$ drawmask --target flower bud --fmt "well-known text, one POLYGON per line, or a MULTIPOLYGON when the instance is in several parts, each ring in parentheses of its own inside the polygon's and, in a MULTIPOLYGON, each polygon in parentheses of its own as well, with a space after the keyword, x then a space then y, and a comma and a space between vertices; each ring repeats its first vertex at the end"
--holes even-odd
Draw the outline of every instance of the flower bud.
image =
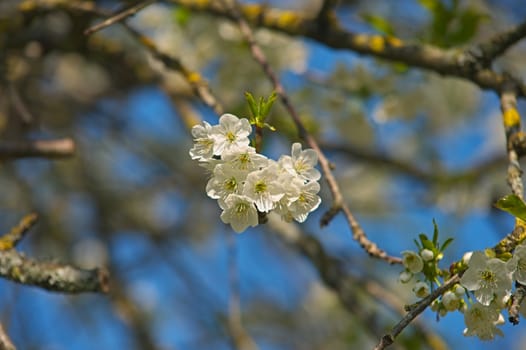
POLYGON ((471 250, 470 252, 466 252, 463 256, 462 258, 462 262, 467 265, 468 265, 470 260, 473 253, 471 250))
POLYGON ((444 308, 448 311, 454 311, 458 309, 460 305, 460 301, 457 295, 450 291, 446 291, 442 297, 442 302, 444 306, 444 308))
POLYGON ((466 291, 465 288, 458 284, 457 284, 454 289, 454 291, 455 295, 459 297, 463 297, 464 296, 466 291))
POLYGON ((434 256, 434 254, 432 250, 428 249, 423 249, 420 253, 421 258, 426 262, 433 260, 434 256))

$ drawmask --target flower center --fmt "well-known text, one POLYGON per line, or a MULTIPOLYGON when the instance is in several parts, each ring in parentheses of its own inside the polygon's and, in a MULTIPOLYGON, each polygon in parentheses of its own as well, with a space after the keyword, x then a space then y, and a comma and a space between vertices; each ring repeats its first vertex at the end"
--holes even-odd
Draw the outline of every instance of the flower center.
POLYGON ((236 204, 236 206, 235 210, 238 215, 243 214, 248 210, 248 203, 244 202, 240 202, 236 204))
POLYGON ((228 141, 232 143, 232 142, 236 140, 236 135, 230 131, 229 130, 226 134, 226 137, 228 141))
POLYGON ((225 181, 224 184, 225 189, 229 191, 234 192, 237 188, 237 182, 235 178, 233 177, 231 177, 231 178, 225 181))
POLYGON ((485 270, 480 272, 480 276, 483 282, 487 285, 492 285, 496 283, 496 275, 493 271, 489 270, 485 270))
POLYGON ((297 160, 294 165, 294 169, 295 169, 297 173, 301 173, 305 171, 308 167, 302 160, 297 160))
POLYGON ((265 192, 267 188, 267 184, 263 181, 261 180, 255 183, 255 192, 258 193, 265 192))
POLYGON ((252 163, 250 157, 248 153, 244 153, 244 154, 239 155, 238 160, 240 164, 240 169, 244 170, 247 169, 248 164, 252 163))

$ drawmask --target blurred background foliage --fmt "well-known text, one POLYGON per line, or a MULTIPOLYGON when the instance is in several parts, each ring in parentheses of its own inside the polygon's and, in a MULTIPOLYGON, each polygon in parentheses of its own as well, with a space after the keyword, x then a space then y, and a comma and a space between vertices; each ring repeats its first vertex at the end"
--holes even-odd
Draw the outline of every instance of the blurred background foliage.
MULTIPOLYGON (((32 256, 47 257, 85 267, 109 266, 113 287, 109 295, 64 296, 1 281, 0 318, 19 349, 232 349, 227 321, 229 292, 228 236, 233 234, 219 221, 219 207, 205 195, 206 174, 187 155, 192 143, 188 128, 202 119, 214 123, 218 117, 197 99, 184 79, 155 60, 119 23, 87 37, 82 32, 100 20, 92 8, 113 12, 133 4, 125 1, 32 1, 0 0, 0 139, 17 141, 71 137, 77 143, 74 157, 59 160, 29 159, 2 162, 0 174, 0 228, 6 232, 26 213, 34 209, 42 219, 20 248, 32 256)), ((491 209, 495 199, 507 193, 505 145, 497 97, 467 82, 348 52, 331 50, 311 41, 258 28, 256 38, 285 85, 308 128, 326 150, 346 199, 372 240, 393 255, 413 247, 412 239, 420 232, 430 232, 435 217, 444 237, 456 237, 445 264, 460 258, 464 251, 488 247, 512 229, 512 218, 491 209)), ((243 325, 261 349, 368 349, 401 317, 392 307, 416 301, 408 289, 396 282, 400 269, 371 259, 355 244, 341 216, 321 230, 318 221, 331 202, 330 193, 322 184, 322 207, 301 226, 290 228, 321 240, 325 253, 337 261, 353 293, 347 309, 320 276, 315 261, 284 241, 276 225, 262 225, 236 237, 243 325)), ((147 7, 127 22, 131 27, 152 38, 159 48, 203 75, 228 112, 247 117, 244 91, 268 97, 272 87, 252 58, 235 25, 215 16, 191 12, 166 1, 147 7)), ((394 35, 404 40, 459 50, 520 22, 526 13, 520 1, 472 0, 346 0, 340 3, 336 14, 346 28, 360 32, 394 35)), ((416 327, 408 329, 393 348, 403 349, 494 348, 525 349, 518 329, 506 328, 507 338, 484 344, 462 337, 462 315, 449 315, 439 323, 429 310, 416 327)), ((275 157, 289 152, 291 142, 298 140, 297 132, 284 109, 276 103, 269 122, 279 131, 265 134, 264 154, 275 157)), ((524 77, 525 45, 517 45, 498 61, 498 67, 524 77)), ((269 1, 265 4, 314 15, 321 4, 320 0, 269 1)))

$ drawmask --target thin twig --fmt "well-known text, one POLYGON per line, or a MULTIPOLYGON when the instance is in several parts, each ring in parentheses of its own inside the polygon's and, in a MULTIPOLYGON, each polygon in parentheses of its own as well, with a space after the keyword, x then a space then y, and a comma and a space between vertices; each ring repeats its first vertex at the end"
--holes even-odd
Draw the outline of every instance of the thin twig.
POLYGON ((64 138, 62 139, 27 141, 0 141, 0 159, 10 159, 34 157, 55 158, 60 158, 72 156, 75 151, 75 144, 73 140, 69 138, 64 138))
POLYGON ((24 102, 20 94, 16 88, 13 83, 8 83, 7 88, 9 92, 11 102, 14 108, 20 117, 23 123, 27 125, 31 124, 35 119, 24 102))
POLYGON ((39 261, 29 258, 14 250, 0 251, 0 277, 22 284, 36 286, 51 291, 74 294, 88 292, 107 292, 109 275, 107 269, 99 268, 89 270, 77 268, 70 265, 56 263, 49 261, 39 261))
POLYGON ((84 31, 84 35, 90 35, 96 32, 112 25, 138 13, 142 9, 156 2, 156 0, 145 0, 147 1, 142 1, 131 7, 125 10, 121 11, 114 15, 108 18, 102 22, 95 25, 89 28, 84 31))
POLYGON ((339 0, 323 0, 317 15, 316 17, 320 30, 324 30, 324 28, 327 28, 331 20, 335 19, 335 14, 334 12, 335 8, 338 4, 339 0))
MULTIPOLYGON (((297 224, 285 222, 275 214, 270 214, 268 218, 269 225, 273 234, 302 254, 315 267, 323 284, 337 295, 344 309, 354 316, 359 317, 374 338, 383 331, 376 323, 366 321, 376 319, 376 313, 366 311, 360 300, 360 294, 364 291, 370 296, 374 298, 378 309, 383 309, 384 305, 402 316, 405 314, 403 302, 393 293, 387 291, 384 287, 370 279, 365 280, 354 276, 345 269, 344 261, 330 254, 316 237, 303 232, 297 224)), ((446 343, 438 335, 427 329, 423 322, 414 322, 413 327, 420 337, 426 340, 431 349, 446 349, 436 344, 442 345, 446 343)))
POLYGON ((526 286, 516 281, 516 289, 513 294, 511 299, 511 303, 508 308, 509 316, 509 321, 514 325, 519 324, 520 317, 519 315, 520 307, 523 301, 526 296, 526 286))
POLYGON ((28 231, 36 224, 38 217, 37 213, 30 213, 22 218, 21 221, 6 234, 0 237, 0 250, 8 250, 14 248, 25 236, 28 231))
POLYGON ((237 260, 237 246, 236 237, 231 231, 226 231, 227 236, 229 284, 229 309, 227 323, 228 331, 235 349, 240 350, 257 350, 258 346, 245 329, 242 322, 241 315, 241 310, 239 284, 239 272, 237 260))
POLYGON ((16 348, 11 340, 7 334, 2 324, 0 324, 0 350, 16 350, 16 348))
POLYGON ((393 344, 394 340, 401 332, 437 298, 444 293, 453 286, 460 281, 459 275, 454 275, 441 286, 436 289, 432 292, 426 297, 420 301, 407 313, 405 317, 400 320, 392 329, 390 333, 383 335, 379 343, 375 346, 374 350, 381 350, 393 344))
POLYGON ((191 87, 194 92, 201 100, 206 105, 219 115, 223 114, 223 108, 204 79, 202 78, 200 74, 187 68, 179 58, 171 56, 161 51, 155 44, 153 40, 135 30, 130 25, 125 25, 125 27, 131 35, 133 35, 139 43, 150 52, 153 57, 161 62, 169 69, 180 73, 191 87))
POLYGON ((511 29, 493 36, 488 40, 478 45, 473 49, 471 50, 479 61, 485 66, 489 66, 494 60, 506 52, 511 47, 526 36, 526 21, 525 21, 511 29))
POLYGON ((517 93, 516 87, 512 82, 508 82, 504 87, 501 93, 500 98, 503 122, 506 135, 508 158, 509 164, 507 181, 513 193, 522 199, 523 197, 522 171, 519 162, 519 155, 514 146, 514 141, 521 133, 521 120, 517 108, 517 103, 516 99, 517 93))
POLYGON ((327 225, 332 219, 336 215, 342 210, 353 233, 353 237, 367 253, 371 256, 382 259, 392 264, 401 264, 401 258, 390 256, 373 242, 369 240, 361 226, 345 203, 337 182, 331 170, 331 165, 314 138, 309 134, 289 98, 277 76, 269 64, 263 52, 255 40, 251 29, 237 9, 237 4, 234 0, 234 6, 230 6, 230 10, 236 19, 242 34, 250 47, 253 58, 260 64, 264 72, 271 82, 282 103, 295 123, 297 129, 300 137, 305 140, 310 147, 316 151, 321 167, 330 190, 333 197, 333 203, 331 208, 324 216, 321 222, 322 226, 327 225))

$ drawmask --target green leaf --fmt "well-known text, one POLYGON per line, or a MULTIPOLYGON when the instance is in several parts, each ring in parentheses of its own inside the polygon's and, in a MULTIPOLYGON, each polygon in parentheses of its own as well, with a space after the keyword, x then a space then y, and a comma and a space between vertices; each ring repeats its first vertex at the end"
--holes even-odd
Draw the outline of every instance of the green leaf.
POLYGON ((454 238, 449 238, 445 240, 442 245, 441 250, 442 252, 453 242, 454 238))
POLYGON ((432 220, 434 228, 433 234, 433 238, 432 241, 435 246, 437 246, 438 240, 438 236, 439 232, 437 223, 436 223, 435 219, 432 220))
POLYGON ((250 92, 245 92, 245 99, 246 99, 250 109, 252 116, 251 121, 255 122, 258 114, 258 106, 254 98, 250 92))
POLYGON ((275 91, 273 91, 271 95, 267 98, 266 102, 262 103, 261 115, 262 117, 266 117, 269 113, 271 108, 277 97, 277 95, 275 91))
POLYGON ((488 19, 488 16, 485 14, 477 11, 473 9, 467 9, 461 13, 457 18, 458 24, 456 27, 456 31, 453 31, 449 36, 448 40, 448 44, 452 46, 468 43, 475 35, 482 21, 488 19))
POLYGON ((507 212, 520 219, 526 222, 526 204, 517 196, 513 194, 504 197, 500 199, 495 203, 495 207, 502 210, 507 212))
POLYGON ((362 14, 361 16, 363 20, 376 30, 381 33, 388 36, 395 36, 395 32, 393 27, 390 22, 386 19, 377 15, 371 14, 362 14))
POLYGON ((429 249, 433 251, 434 249, 434 244, 428 238, 425 234, 420 234, 419 237, 422 244, 424 248, 429 249))

